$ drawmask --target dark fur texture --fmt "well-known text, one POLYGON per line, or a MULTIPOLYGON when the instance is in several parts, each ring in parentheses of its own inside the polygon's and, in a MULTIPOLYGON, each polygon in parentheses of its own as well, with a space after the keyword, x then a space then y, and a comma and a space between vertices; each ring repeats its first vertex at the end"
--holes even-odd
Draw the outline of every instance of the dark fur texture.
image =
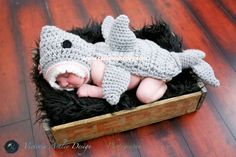
MULTIPOLYGON (((39 61, 39 47, 37 43, 36 52, 34 56, 33 60, 35 64, 32 70, 32 78, 36 86, 36 92, 35 96, 38 103, 38 115, 40 119, 48 118, 50 121, 50 125, 53 126, 65 123, 87 118, 108 113, 112 113, 116 111, 127 109, 141 105, 142 105, 138 100, 135 95, 136 89, 131 90, 124 93, 121 98, 120 102, 116 106, 112 106, 107 103, 104 99, 86 98, 78 98, 75 91, 71 92, 54 90, 45 80, 42 75, 40 75, 37 68, 39 61), (42 115, 41 112, 46 112, 46 115, 42 115)), ((171 51, 181 52, 182 48, 182 40, 170 30, 169 26, 165 22, 161 21, 154 21, 153 24, 145 26, 139 30, 134 30, 135 34, 139 38, 152 40, 162 47, 171 51)), ((167 83, 168 88, 165 94, 162 99, 164 99, 181 95, 201 90, 197 85, 197 79, 196 75, 192 73, 191 69, 187 69, 167 83)), ((104 41, 101 32, 101 24, 93 22, 91 22, 83 28, 74 28, 68 32, 70 32, 79 35, 88 42, 95 43, 100 41, 104 41)))

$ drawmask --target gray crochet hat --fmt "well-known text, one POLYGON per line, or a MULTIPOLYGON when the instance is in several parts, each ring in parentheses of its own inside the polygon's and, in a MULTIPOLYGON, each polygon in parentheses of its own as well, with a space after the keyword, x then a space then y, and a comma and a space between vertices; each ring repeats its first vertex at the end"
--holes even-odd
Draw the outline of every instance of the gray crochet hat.
MULTIPOLYGON (((86 82, 88 82, 90 78, 90 66, 88 60, 83 56, 86 56, 93 51, 93 46, 74 34, 68 33, 54 26, 43 26, 40 36, 40 42, 39 46, 40 50, 40 63, 39 65, 44 77, 49 83, 52 87, 61 90, 63 89, 56 83, 56 77, 60 74, 68 72, 69 73, 73 73, 81 77, 86 79, 86 82)), ((74 89, 66 88, 66 90, 72 90, 74 89)))

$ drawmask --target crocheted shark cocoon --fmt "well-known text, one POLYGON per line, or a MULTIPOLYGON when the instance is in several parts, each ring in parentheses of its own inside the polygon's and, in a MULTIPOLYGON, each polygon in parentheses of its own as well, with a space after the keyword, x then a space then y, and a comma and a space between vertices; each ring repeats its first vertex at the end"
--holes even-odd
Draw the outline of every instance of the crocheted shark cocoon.
POLYGON ((108 15, 104 20, 102 26, 102 32, 105 42, 101 42, 93 44, 87 42, 78 36, 66 32, 54 26, 46 26, 42 28, 40 43, 40 64, 44 77, 48 80, 52 87, 54 87, 56 74, 52 75, 53 70, 50 70, 61 62, 66 61, 69 63, 77 63, 85 70, 79 71, 75 71, 76 74, 81 75, 90 70, 90 62, 87 58, 101 58, 105 57, 104 63, 105 61, 106 67, 102 85, 104 97, 111 105, 115 105, 119 102, 121 94, 127 90, 131 74, 146 77, 150 77, 163 80, 170 80, 177 75, 182 72, 182 69, 190 68, 206 83, 213 86, 219 86, 220 84, 215 76, 212 68, 208 63, 203 60, 205 53, 199 50, 192 49, 186 50, 181 53, 170 52, 167 50, 162 48, 152 41, 140 39, 136 37, 129 27, 129 18, 124 15, 120 15, 115 19, 108 15), (120 58, 120 60, 114 59, 115 58, 120 58), (64 44, 66 40, 68 44, 64 44))

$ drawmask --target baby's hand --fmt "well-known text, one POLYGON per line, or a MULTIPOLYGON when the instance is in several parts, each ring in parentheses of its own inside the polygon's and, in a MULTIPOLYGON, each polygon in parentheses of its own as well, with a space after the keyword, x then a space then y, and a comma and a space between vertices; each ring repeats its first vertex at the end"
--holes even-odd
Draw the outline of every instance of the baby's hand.
POLYGON ((83 84, 77 91, 77 95, 80 97, 88 97, 99 98, 103 98, 103 96, 102 87, 100 87, 93 85, 87 84, 83 84))
POLYGON ((81 97, 89 97, 89 85, 87 84, 83 84, 79 87, 81 88, 78 88, 77 93, 78 96, 81 97))

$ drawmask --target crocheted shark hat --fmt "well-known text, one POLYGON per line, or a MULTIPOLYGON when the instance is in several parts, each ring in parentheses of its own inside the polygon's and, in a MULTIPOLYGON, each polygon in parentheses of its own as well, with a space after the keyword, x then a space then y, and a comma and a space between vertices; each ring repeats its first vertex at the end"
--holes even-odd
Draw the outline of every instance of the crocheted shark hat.
MULTIPOLYGON (((40 63, 39 65, 44 77, 49 83, 52 87, 60 90, 64 90, 56 82, 56 78, 59 74, 66 73, 66 72, 75 74, 80 77, 85 78, 85 81, 88 82, 90 78, 90 67, 89 62, 86 58, 86 56, 94 51, 92 44, 88 43, 82 39, 78 36, 71 33, 66 32, 54 26, 43 26, 40 36, 40 41, 39 45, 40 51, 40 63)), ((69 88, 68 88, 65 90, 74 90, 69 88)))

